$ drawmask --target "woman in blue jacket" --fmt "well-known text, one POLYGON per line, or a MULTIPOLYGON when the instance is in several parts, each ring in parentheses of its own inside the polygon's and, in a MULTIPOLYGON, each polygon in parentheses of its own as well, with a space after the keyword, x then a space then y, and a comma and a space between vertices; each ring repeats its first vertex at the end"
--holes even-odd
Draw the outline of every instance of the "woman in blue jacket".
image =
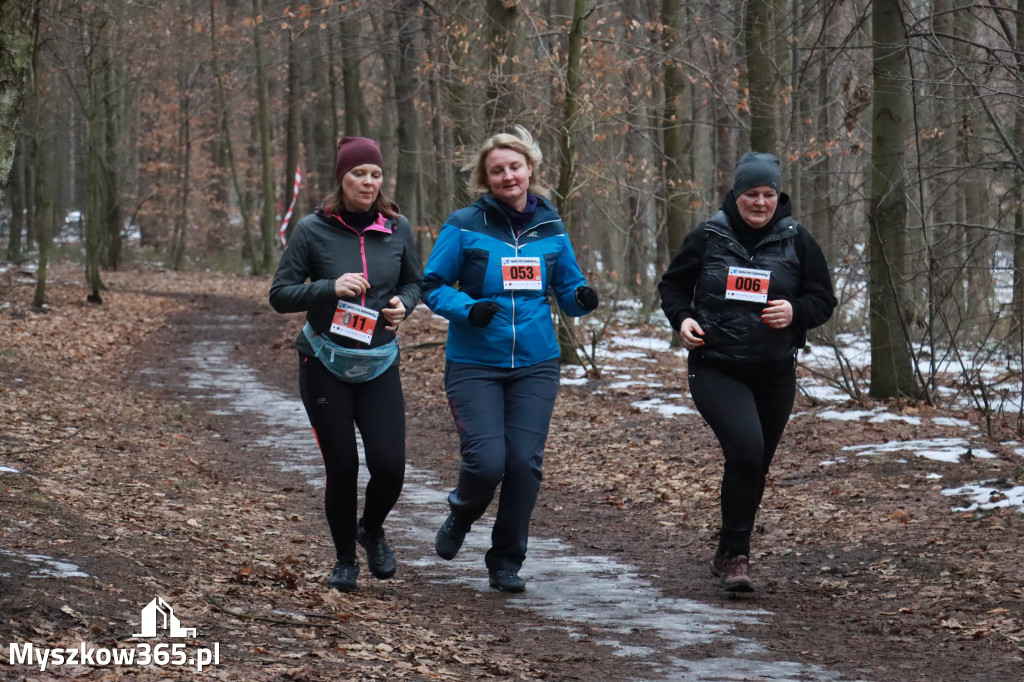
POLYGON ((551 299, 568 315, 580 317, 598 308, 598 299, 580 270, 563 223, 533 173, 543 156, 527 129, 517 126, 514 134, 498 133, 484 144, 470 170, 469 187, 479 200, 448 216, 424 270, 423 299, 430 309, 448 320, 445 382, 447 397, 459 435, 462 461, 457 487, 448 495, 450 514, 436 535, 436 551, 444 560, 454 558, 472 524, 483 515, 500 483, 501 491, 490 547, 485 557, 491 586, 506 592, 522 592, 526 583, 518 574, 526 555, 529 524, 541 481, 544 446, 559 384, 559 349, 553 325, 551 299))
POLYGON ((324 498, 326 516, 335 547, 336 562, 326 586, 345 592, 356 590, 358 570, 356 542, 366 550, 369 571, 378 579, 390 579, 396 572, 395 557, 386 540, 382 525, 399 497, 405 478, 405 418, 403 393, 399 375, 396 329, 419 301, 421 275, 415 240, 408 222, 381 193, 384 164, 380 150, 372 139, 346 136, 339 142, 336 164, 337 190, 315 211, 299 221, 284 252, 270 290, 270 303, 278 313, 305 312, 306 324, 294 343, 299 357, 299 391, 323 458, 326 475, 324 498), (357 426, 362 440, 369 474, 362 515, 357 519, 357 485, 359 462, 355 432, 357 426))

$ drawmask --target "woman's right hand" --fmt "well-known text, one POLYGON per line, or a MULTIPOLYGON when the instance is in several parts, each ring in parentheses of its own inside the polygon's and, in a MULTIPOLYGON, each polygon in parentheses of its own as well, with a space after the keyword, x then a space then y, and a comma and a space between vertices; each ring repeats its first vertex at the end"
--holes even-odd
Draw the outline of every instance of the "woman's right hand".
POLYGON ((704 345, 705 341, 701 338, 705 333, 695 319, 691 318, 687 318, 681 323, 680 332, 680 336, 684 347, 688 350, 693 350, 704 345))
POLYGON ((340 298, 359 296, 366 292, 369 288, 370 284, 361 273, 345 273, 336 279, 334 288, 336 296, 340 298))

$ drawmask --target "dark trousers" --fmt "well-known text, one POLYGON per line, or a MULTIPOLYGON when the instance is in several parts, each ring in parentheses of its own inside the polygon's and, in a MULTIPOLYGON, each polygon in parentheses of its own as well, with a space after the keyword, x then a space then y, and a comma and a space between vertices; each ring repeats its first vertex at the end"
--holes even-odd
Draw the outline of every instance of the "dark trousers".
POLYGON ((527 367, 510 369, 463 363, 447 363, 445 379, 447 397, 459 435, 462 461, 457 488, 448 497, 451 510, 462 522, 469 524, 482 517, 500 483, 501 489, 490 549, 485 556, 485 563, 490 570, 520 569, 526 554, 530 519, 535 505, 542 477, 542 460, 552 412, 559 386, 559 362, 555 359, 527 367))
POLYGON ((793 358, 761 363, 731 363, 706 359, 697 354, 690 354, 688 375, 690 390, 697 409, 714 432, 722 447, 725 461, 721 490, 721 525, 719 550, 728 556, 749 555, 751 534, 757 512, 763 496, 767 473, 789 418, 795 398, 795 362, 793 358))
POLYGON ((355 560, 355 545, 359 463, 355 432, 357 426, 363 443, 366 463, 370 476, 366 490, 362 519, 364 528, 372 533, 379 530, 398 499, 404 483, 405 463, 405 418, 404 399, 397 364, 376 378, 363 383, 350 384, 337 379, 318 359, 300 356, 299 386, 300 394, 322 455, 326 474, 324 503, 326 515, 338 560, 355 560))

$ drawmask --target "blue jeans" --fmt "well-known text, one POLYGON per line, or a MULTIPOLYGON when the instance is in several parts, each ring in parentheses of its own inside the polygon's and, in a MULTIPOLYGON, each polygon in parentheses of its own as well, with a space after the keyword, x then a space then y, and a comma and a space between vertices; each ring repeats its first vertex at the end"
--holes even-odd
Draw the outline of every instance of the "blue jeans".
POLYGON ((492 545, 484 559, 489 570, 520 569, 525 558, 530 520, 542 478, 542 460, 552 412, 559 387, 559 361, 553 359, 531 366, 511 369, 464 363, 449 362, 446 367, 445 384, 450 408, 459 434, 462 461, 457 488, 448 496, 450 508, 460 522, 470 524, 482 517, 500 484, 501 489, 495 523, 492 532, 492 545))

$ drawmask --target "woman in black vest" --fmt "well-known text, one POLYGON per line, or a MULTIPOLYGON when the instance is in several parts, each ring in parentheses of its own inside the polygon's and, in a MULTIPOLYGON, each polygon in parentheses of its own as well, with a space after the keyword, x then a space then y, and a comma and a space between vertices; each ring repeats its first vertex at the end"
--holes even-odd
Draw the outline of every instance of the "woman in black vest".
POLYGON ((718 547, 710 568, 723 590, 748 593, 754 589, 749 574, 750 537, 771 462, 789 418, 795 397, 795 357, 806 342, 806 331, 828 321, 836 304, 827 263, 817 242, 791 216, 789 197, 781 192, 780 161, 775 155, 747 152, 736 165, 733 188, 725 197, 719 211, 689 234, 658 285, 663 310, 687 349, 689 386, 695 405, 722 445, 725 463, 721 491, 721 524, 718 547))

